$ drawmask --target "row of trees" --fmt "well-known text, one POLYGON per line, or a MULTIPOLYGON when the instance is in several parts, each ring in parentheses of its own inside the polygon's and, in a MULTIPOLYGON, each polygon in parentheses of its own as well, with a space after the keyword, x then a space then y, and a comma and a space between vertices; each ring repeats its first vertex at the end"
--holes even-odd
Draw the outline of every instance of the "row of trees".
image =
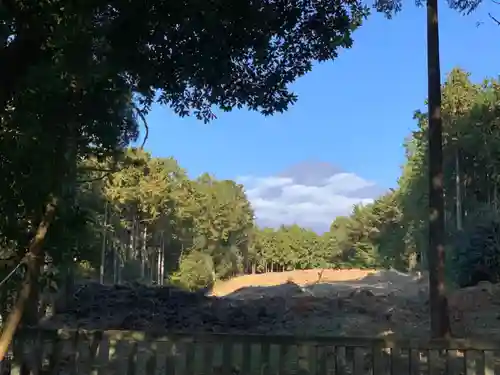
MULTIPOLYGON (((169 105, 181 116, 192 114, 206 121, 213 118, 212 105, 225 111, 246 106, 267 115, 285 110, 296 101, 296 96, 288 90, 288 85, 311 69, 313 62, 335 59, 339 49, 352 46, 352 34, 369 12, 361 1, 342 2, 318 1, 255 2, 219 0, 217 5, 187 0, 181 4, 166 2, 135 3, 118 0, 102 3, 61 0, 32 2, 6 0, 0 13, 0 146, 2 150, 0 174, 7 182, 0 195, 0 228, 3 265, 7 268, 23 262, 27 271, 17 304, 0 341, 0 360, 24 311, 26 322, 36 322, 40 270, 47 254, 55 264, 89 256, 82 243, 74 244, 77 233, 87 221, 81 207, 81 199, 93 199, 80 190, 83 161, 95 160, 111 167, 105 172, 90 166, 86 171, 109 173, 120 169, 108 159, 120 156, 127 145, 138 137, 138 125, 155 101, 169 105)), ((375 1, 376 9, 390 15, 401 8, 401 1, 375 1)), ((452 2, 452 6, 474 8, 479 2, 452 2)), ((137 223, 147 219, 132 219, 131 213, 127 220, 137 223)), ((434 83, 440 79, 434 68, 434 83)), ((436 8, 435 1, 429 3, 431 9, 436 8)))
MULTIPOLYGON (((77 177, 79 182, 69 196, 72 204, 57 213, 46 247, 55 266, 61 263, 71 264, 76 259, 94 269, 93 276, 107 282, 135 280, 152 283, 175 282, 189 288, 207 287, 217 280, 243 273, 257 273, 321 267, 393 267, 404 271, 419 268, 427 268, 428 229, 427 129, 427 114, 417 110, 414 115, 419 127, 406 142, 407 158, 397 188, 380 197, 372 204, 354 207, 351 216, 335 218, 328 232, 320 235, 296 225, 274 229, 256 227, 251 205, 245 195, 243 186, 228 180, 219 181, 206 173, 193 181, 173 158, 156 158, 139 148, 125 149, 115 157, 106 159, 88 158, 79 162, 77 177)), ((449 75, 443 87, 444 150, 445 170, 445 203, 450 281, 462 286, 477 282, 478 278, 498 280, 499 273, 495 230, 487 225, 496 222, 500 178, 498 121, 500 92, 500 82, 490 79, 480 83, 471 83, 468 73, 455 68, 449 75), (478 266, 471 272, 471 262, 478 266)))
MULTIPOLYGON (((479 83, 471 82, 469 73, 455 68, 448 75, 442 89, 444 184, 444 210, 448 280, 459 286, 472 285, 481 280, 500 281, 500 229, 498 216, 500 180, 500 81, 496 79, 486 79, 479 83)), ((405 142, 407 160, 403 166, 397 189, 378 199, 373 204, 363 207, 356 207, 349 218, 338 218, 331 227, 339 227, 339 222, 347 222, 350 227, 351 242, 359 254, 363 251, 365 259, 376 259, 383 264, 401 269, 428 268, 427 251, 428 247, 429 225, 428 132, 428 114, 417 110, 414 115, 418 127, 405 142)))
MULTIPOLYGON (((266 272, 323 267, 392 267, 402 270, 426 268, 428 179, 427 174, 427 115, 418 111, 414 114, 419 127, 406 142, 407 158, 398 187, 368 205, 354 207, 350 217, 339 217, 334 220, 329 231, 321 235, 295 225, 276 229, 258 228, 255 224, 253 211, 242 186, 228 180, 220 181, 206 174, 192 181, 173 158, 155 158, 140 148, 124 148, 111 157, 86 157, 75 165, 74 181, 60 198, 63 203, 55 216, 45 247, 51 263, 58 269, 69 270, 74 262, 87 265, 94 277, 109 282, 132 280, 157 283, 174 282, 190 288, 205 287, 217 280, 243 273, 266 272)), ((471 82, 466 72, 454 69, 443 86, 444 143, 446 210, 451 274, 458 285, 468 285, 478 278, 498 279, 495 237, 485 237, 486 244, 474 237, 474 241, 468 239, 486 219, 494 223, 500 186, 497 124, 500 83, 495 80, 486 80, 478 84, 471 82), (470 261, 481 266, 476 273, 470 272, 470 261), (484 249, 491 250, 486 258, 484 249)), ((19 243, 4 237, 4 253, 13 252, 19 243)), ((12 261, 4 261, 5 274, 14 265, 12 261)))
POLYGON ((152 283, 177 282, 189 288, 207 287, 217 280, 243 273, 257 273, 321 267, 377 267, 381 262, 374 249, 363 248, 360 242, 365 234, 363 224, 352 226, 349 221, 362 222, 362 208, 356 207, 354 219, 340 218, 334 223, 330 232, 320 235, 296 225, 276 229, 266 228, 259 229, 255 224, 253 211, 242 186, 228 180, 219 181, 206 173, 195 180, 189 179, 185 171, 171 158, 156 158, 141 149, 124 149, 118 171, 105 176, 99 175, 110 168, 109 161, 99 163, 92 159, 86 160, 82 168, 85 172, 79 177, 89 182, 80 185, 75 201, 76 208, 73 221, 78 224, 71 237, 73 243, 66 246, 76 249, 72 256, 85 264, 100 274, 101 281, 114 282, 137 280, 152 283))
MULTIPOLYGON (((169 278, 191 288, 209 285, 217 279, 250 272, 266 272, 319 267, 392 267, 403 270, 427 267, 426 251, 428 247, 428 205, 427 114, 416 110, 417 129, 405 142, 407 160, 397 187, 368 205, 354 207, 351 216, 335 218, 328 232, 321 235, 295 225, 276 229, 256 228, 253 212, 241 186, 231 181, 219 181, 206 174, 192 181, 173 159, 158 159, 139 149, 130 149, 123 153, 121 170, 101 180, 94 170, 106 170, 106 163, 92 166, 92 178, 97 179, 81 189, 81 202, 94 202, 92 210, 94 217, 93 235, 86 234, 78 246, 92 239, 94 244, 92 264, 97 268, 101 261, 104 221, 107 226, 106 250, 115 249, 105 259, 108 280, 117 280, 115 263, 133 259, 136 263, 133 277, 161 283, 169 278)), ((450 280, 461 286, 477 282, 478 278, 497 280, 500 268, 496 268, 498 246, 494 229, 487 225, 495 223, 500 181, 498 117, 500 108, 500 82, 492 78, 476 84, 471 82, 468 73, 454 68, 442 87, 445 173, 444 177, 445 205, 450 280)))
MULTIPOLYGON (((53 222, 53 230, 47 235, 45 247, 47 258, 55 269, 74 272, 82 269, 92 276, 107 282, 138 280, 151 283, 177 282, 189 288, 205 287, 217 280, 243 273, 257 273, 321 267, 364 267, 393 266, 392 255, 379 249, 394 249, 375 229, 382 231, 397 227, 400 212, 394 208, 394 196, 390 194, 376 201, 374 205, 355 207, 351 217, 342 217, 335 220, 330 231, 321 235, 295 225, 276 229, 258 228, 255 224, 253 211, 242 186, 228 180, 219 181, 206 173, 193 181, 173 158, 156 158, 139 148, 127 148, 114 157, 100 161, 96 158, 88 158, 80 162, 76 176, 78 182, 65 198, 63 209, 58 210, 53 222), (77 263, 80 269, 71 269, 77 263), (374 213, 365 215, 371 209, 374 213)), ((4 273, 8 272, 14 264, 10 261, 4 261, 4 273)), ((401 258, 398 267, 405 268, 405 259, 401 258)))

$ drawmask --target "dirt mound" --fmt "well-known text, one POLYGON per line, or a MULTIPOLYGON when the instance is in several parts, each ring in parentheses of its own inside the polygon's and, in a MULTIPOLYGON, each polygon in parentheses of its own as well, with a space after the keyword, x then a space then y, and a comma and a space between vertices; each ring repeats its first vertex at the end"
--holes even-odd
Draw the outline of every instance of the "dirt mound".
POLYGON ((414 276, 391 269, 392 270, 383 270, 375 271, 362 278, 359 282, 367 284, 382 283, 403 284, 412 283, 416 280, 414 276))
POLYGON ((215 288, 211 295, 232 298, 257 298, 264 295, 269 297, 278 295, 299 296, 303 294, 318 297, 335 297, 344 296, 357 289, 369 290, 375 295, 386 295, 392 293, 397 293, 409 296, 415 296, 427 291, 426 285, 413 276, 394 270, 383 270, 379 271, 354 269, 352 270, 312 270, 256 275, 251 275, 235 278, 215 288), (228 292, 233 286, 247 283, 253 283, 234 291, 228 292), (286 279, 282 285, 276 285, 275 283, 286 279))
POLYGON ((289 281, 301 286, 309 285, 320 282, 324 283, 329 282, 350 281, 362 279, 371 273, 376 272, 376 270, 346 269, 345 270, 323 269, 312 269, 310 270, 297 270, 293 271, 258 274, 247 275, 236 277, 230 280, 217 283, 212 290, 211 295, 216 296, 223 296, 234 292, 244 287, 260 287, 280 285, 284 284, 289 281))
POLYGON ((237 290, 225 296, 226 297, 242 299, 255 298, 261 298, 264 296, 273 298, 274 297, 290 298, 304 293, 303 288, 298 285, 290 281, 285 283, 286 284, 264 287, 244 287, 237 290))
MULTIPOLYGON (((317 298, 309 296, 289 296, 297 291, 298 286, 291 284, 281 289, 286 291, 285 296, 266 296, 255 299, 246 298, 242 299, 209 297, 168 287, 150 287, 135 285, 108 286, 96 284, 91 284, 78 288, 69 302, 65 311, 61 311, 42 323, 42 327, 53 328, 64 326, 76 328, 101 329, 143 330, 159 332, 175 331, 194 332, 222 332, 301 335, 307 334, 331 336, 339 335, 372 336, 394 331, 397 327, 406 327, 404 333, 418 333, 422 330, 405 323, 419 311, 425 319, 425 308, 415 303, 406 303, 399 297, 384 298, 365 291, 359 291, 337 298, 317 298)), ((418 322, 419 326, 427 324, 424 319, 418 322)))
POLYGON ((460 289, 450 295, 449 302, 450 319, 453 327, 454 334, 461 337, 483 334, 489 337, 500 337, 500 284, 492 284, 488 282, 481 282, 477 286, 460 289))
MULTIPOLYGON (((125 285, 107 286, 93 283, 78 287, 65 309, 42 323, 45 328, 56 328, 67 327, 93 329, 147 330, 162 333, 175 331, 192 332, 217 332, 333 336, 341 335, 367 337, 389 334, 406 337, 429 337, 429 314, 427 293, 408 294, 403 287, 399 292, 387 290, 383 292, 366 287, 366 280, 354 280, 350 282, 332 283, 328 287, 337 287, 338 292, 319 296, 304 292, 307 288, 291 283, 269 288, 245 288, 235 293, 239 298, 208 297, 200 293, 192 293, 170 287, 150 287, 139 285, 125 285), (349 284, 351 288, 338 288, 349 284)), ((500 286, 482 282, 479 286, 454 291, 449 298, 450 316, 453 334, 458 337, 483 336, 500 338, 500 286)), ((394 274, 384 274, 385 279, 370 279, 378 285, 393 285, 387 279, 393 280, 394 274)), ((422 287, 418 280, 415 285, 422 287)))

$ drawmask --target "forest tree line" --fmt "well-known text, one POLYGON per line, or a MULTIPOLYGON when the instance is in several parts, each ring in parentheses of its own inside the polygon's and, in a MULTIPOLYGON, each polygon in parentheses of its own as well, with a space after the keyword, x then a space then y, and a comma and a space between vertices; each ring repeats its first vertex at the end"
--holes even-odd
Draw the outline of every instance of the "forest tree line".
MULTIPOLYGON (((74 174, 68 183, 45 244, 46 253, 54 269, 75 272, 87 270, 88 274, 107 282, 138 281, 157 284, 174 283, 191 289, 210 286, 216 281, 245 273, 256 273, 325 267, 395 268, 399 270, 425 269, 427 242, 426 113, 418 111, 414 115, 418 127, 405 142, 406 159, 397 188, 376 199, 372 204, 355 206, 350 216, 332 218, 330 230, 322 234, 294 225, 277 228, 260 228, 256 225, 254 213, 242 186, 230 180, 218 180, 207 173, 193 180, 173 158, 156 158, 140 148, 128 148, 125 143, 120 152, 112 156, 83 158, 75 165, 74 174)), ((474 84, 466 72, 455 68, 448 76, 443 86, 443 96, 446 214, 450 279, 460 285, 468 285, 478 277, 496 280, 500 269, 498 265, 500 222, 497 216, 500 175, 500 129, 498 125, 500 110, 500 82, 494 79, 474 84), (477 272, 469 272, 471 263, 478 265, 477 272)), ((4 254, 10 254, 23 239, 12 240, 5 221, 2 238, 4 254)), ((3 273, 9 272, 13 264, 3 261, 3 273)), ((12 223, 13 230, 30 222, 12 223)))
MULTIPOLYGON (((58 276, 49 272, 73 274, 76 264, 113 270, 113 281, 125 276, 115 271, 123 268, 144 278, 178 282, 187 285, 204 285, 208 281, 185 279, 183 269, 203 265, 211 274, 211 280, 238 272, 304 267, 318 263, 340 266, 347 263, 395 265, 403 268, 415 263, 425 264, 422 254, 425 219, 408 209, 403 197, 420 194, 407 187, 419 184, 418 178, 406 177, 406 185, 381 200, 394 203, 387 212, 395 221, 379 225, 370 208, 357 207, 351 217, 335 221, 330 232, 321 236, 307 235, 315 245, 308 250, 305 263, 294 255, 278 256, 275 249, 289 242, 296 249, 297 240, 282 241, 281 231, 299 233, 301 228, 285 228, 275 231, 257 229, 251 219, 247 227, 244 200, 230 196, 244 194, 229 181, 192 181, 171 175, 161 183, 149 177, 149 164, 164 163, 139 152, 135 155, 126 148, 139 137, 140 123, 147 128, 145 118, 155 103, 167 106, 179 117, 192 115, 206 123, 214 119, 214 107, 222 112, 244 107, 265 115, 286 112, 298 99, 289 85, 312 69, 314 63, 335 60, 341 50, 353 47, 353 34, 370 14, 370 6, 390 18, 401 9, 401 1, 352 2, 268 1, 241 1, 234 7, 234 1, 220 0, 218 6, 189 0, 182 6, 172 2, 73 2, 65 0, 34 2, 9 0, 0 14, 0 150, 0 174, 4 182, 0 196, 0 276, 12 275, 0 290, 3 312, 19 297, 0 341, 1 360, 21 318, 26 325, 38 322, 40 279, 46 282, 58 276), (167 185, 168 198, 151 198, 152 189, 141 190, 138 197, 136 188, 127 189, 128 179, 156 186, 167 185), (235 200, 242 205, 230 219, 219 213, 235 200), (155 256, 159 265, 155 275, 150 264, 155 256), (184 187, 169 186, 172 180, 184 187), (227 224, 231 228, 213 232, 227 224), (135 265, 127 264, 129 258, 135 259, 135 265), (394 240, 396 247, 385 247, 394 240), (395 235, 391 228, 400 228, 395 235)), ((455 201, 451 192, 446 197, 456 208, 457 234, 479 209, 467 201, 474 195, 478 205, 496 201, 496 183, 490 162, 487 173, 477 168, 485 183, 480 193, 470 187, 471 166, 466 164, 478 154, 467 155, 460 149, 453 158, 459 179, 455 201)), ((408 163, 426 167, 418 158, 427 145, 416 136, 408 163)), ((482 1, 452 2, 448 5, 461 11, 473 11, 482 1)), ((493 82, 476 94, 473 107, 495 90, 493 82)), ((486 114, 481 121, 493 124, 496 103, 487 108, 478 112, 486 114)), ((428 50, 434 73, 438 71, 438 47, 428 50)), ((449 123, 467 122, 468 114, 453 112, 449 123)), ((433 91, 439 87, 439 74, 435 75, 433 91)), ((430 36, 437 40, 437 22, 430 36)), ((425 131, 425 115, 421 115, 421 129, 425 131)), ((448 221, 453 220, 453 209, 448 208, 448 221)), ((433 167, 442 164, 435 157, 433 167)), ((435 1, 428 8, 435 9, 435 1)))
MULTIPOLYGON (((256 273, 325 267, 330 268, 356 267, 367 268, 391 267, 404 271, 426 268, 427 230, 426 113, 416 111, 417 130, 405 141, 406 159, 397 188, 376 199, 372 204, 355 206, 350 216, 334 218, 329 231, 322 234, 294 225, 277 228, 260 228, 256 225, 253 211, 242 186, 230 180, 218 180, 207 174, 192 180, 173 158, 156 158, 139 148, 126 148, 119 157, 107 160, 88 159, 83 161, 79 172, 83 181, 75 191, 74 209, 61 224, 74 223, 73 235, 67 236, 68 246, 74 248, 79 260, 98 273, 102 263, 101 278, 109 283, 130 280, 157 283, 174 282, 189 288, 206 287, 218 280, 245 273, 256 273), (103 175, 112 165, 116 166, 117 172, 103 175)), ((460 285, 470 284, 477 277, 495 280, 500 269, 496 267, 499 236, 495 231, 500 175, 500 147, 499 113, 500 83, 495 79, 473 84, 467 72, 455 68, 448 76, 443 86, 443 98, 446 216, 450 278, 460 285), (478 265, 477 272, 458 272, 469 267, 471 261, 478 265)))

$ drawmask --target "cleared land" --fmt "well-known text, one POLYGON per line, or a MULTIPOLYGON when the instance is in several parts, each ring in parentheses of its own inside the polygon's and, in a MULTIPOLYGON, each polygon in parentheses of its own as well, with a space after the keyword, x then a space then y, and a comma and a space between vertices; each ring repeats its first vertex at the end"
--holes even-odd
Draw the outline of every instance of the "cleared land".
MULTIPOLYGON (((341 270, 310 270, 239 277, 216 286, 211 297, 190 293, 171 287, 149 287, 138 285, 105 286, 94 283, 80 286, 75 292, 66 310, 57 314, 42 324, 48 327, 78 327, 92 329, 119 329, 155 331, 218 332, 335 336, 341 335, 370 337, 390 334, 407 337, 428 337, 429 332, 427 286, 424 279, 393 271, 341 270)), ((460 337, 469 336, 500 337, 500 286, 483 283, 478 286, 455 291, 451 294, 449 302, 452 327, 454 335, 460 337)))
POLYGON ((224 296, 234 292, 241 288, 248 287, 257 287, 274 286, 284 284, 288 282, 292 282, 301 286, 310 285, 319 282, 336 282, 358 280, 376 271, 377 270, 364 270, 358 269, 344 270, 322 269, 313 269, 309 270, 301 270, 282 272, 278 272, 262 274, 253 274, 236 277, 230 280, 217 283, 214 287, 211 294, 214 296, 224 296))

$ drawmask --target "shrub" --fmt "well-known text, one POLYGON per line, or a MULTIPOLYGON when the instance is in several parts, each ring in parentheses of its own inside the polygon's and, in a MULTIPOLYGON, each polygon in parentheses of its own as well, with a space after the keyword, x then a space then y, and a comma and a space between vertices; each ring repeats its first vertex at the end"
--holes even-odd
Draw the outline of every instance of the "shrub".
POLYGON ((481 281, 499 282, 500 278, 500 216, 498 212, 488 207, 482 207, 473 215, 468 216, 463 230, 456 237, 453 255, 451 259, 451 273, 455 283, 460 287, 472 286, 481 281))
POLYGON ((210 256, 198 251, 193 251, 185 256, 183 256, 179 262, 179 270, 170 276, 169 283, 175 285, 176 285, 189 290, 194 290, 209 287, 214 283, 214 267, 213 262, 210 256))

